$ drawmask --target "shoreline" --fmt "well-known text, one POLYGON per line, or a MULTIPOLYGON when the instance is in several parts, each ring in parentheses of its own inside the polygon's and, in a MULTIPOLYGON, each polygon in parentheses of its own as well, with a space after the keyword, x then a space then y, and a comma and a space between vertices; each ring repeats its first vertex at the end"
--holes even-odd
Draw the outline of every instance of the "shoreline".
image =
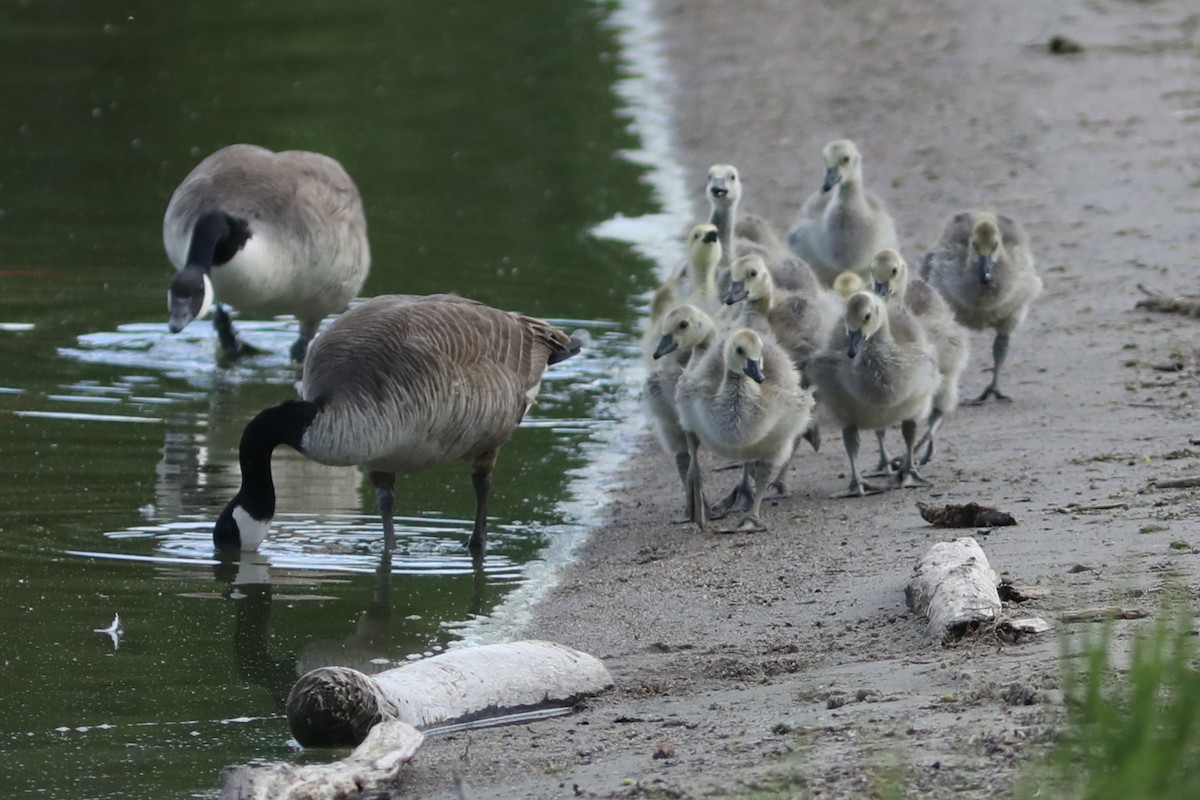
MULTIPOLYGON (((1189 280, 1192 174, 1200 165, 1186 147, 1195 133, 1179 112, 1195 100, 1196 48, 1175 33, 1189 9, 1177 0, 1148 5, 1074 0, 1050 9, 1032 0, 972 4, 904 0, 884 7, 861 0, 822 3, 797 12, 786 0, 753 0, 736 8, 711 0, 659 0, 656 8, 675 85, 671 109, 679 159, 696 182, 691 211, 702 219, 701 179, 710 163, 735 163, 747 182, 745 210, 765 215, 782 231, 820 176, 820 147, 831 138, 853 138, 863 151, 867 184, 892 208, 910 265, 934 241, 947 217, 960 208, 987 205, 1019 218, 1029 229, 1046 290, 1014 338, 1004 382, 1016 402, 961 409, 942 428, 942 451, 925 473, 936 485, 853 500, 828 499, 845 484, 846 459, 834 435, 816 455, 803 450, 791 472, 792 497, 763 506, 767 533, 721 536, 671 524, 682 502, 674 467, 647 435, 612 490, 608 523, 589 537, 521 635, 561 642, 603 659, 618 685, 565 718, 430 738, 400 780, 402 794, 435 798, 793 796, 868 797, 887 772, 932 798, 1009 797, 1023 765, 1040 754, 1059 717, 1057 634, 1010 644, 987 638, 942 648, 904 606, 903 585, 929 543, 971 532, 928 529, 914 501, 992 503, 1022 522, 978 537, 995 570, 1047 594, 1005 613, 1054 619, 1068 609, 1120 603, 1155 612, 1167 582, 1200 585, 1200 567, 1168 542, 1195 529, 1195 494, 1153 492, 1149 481, 1198 468, 1200 457, 1184 454, 1195 422, 1186 379, 1166 379, 1151 366, 1193 348, 1195 321, 1133 311, 1136 281, 1175 293, 1189 280), (1081 56, 1061 57, 1031 46, 1061 32, 1086 44, 1081 56), (1151 519, 1165 530, 1140 534, 1151 519)), ((962 394, 971 397, 985 381, 992 337, 976 333, 962 394)), ((1114 626, 1118 644, 1138 629, 1134 622, 1114 626)))

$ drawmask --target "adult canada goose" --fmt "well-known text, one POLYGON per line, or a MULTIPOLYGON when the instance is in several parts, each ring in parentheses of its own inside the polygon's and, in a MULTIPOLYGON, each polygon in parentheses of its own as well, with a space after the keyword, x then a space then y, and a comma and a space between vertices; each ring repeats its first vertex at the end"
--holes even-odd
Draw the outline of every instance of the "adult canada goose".
POLYGON ((850 462, 851 477, 848 489, 834 497, 860 496, 884 489, 864 482, 857 467, 860 429, 878 430, 900 422, 906 447, 906 455, 899 470, 901 486, 927 485, 916 470, 914 456, 917 423, 927 416, 938 381, 936 356, 923 331, 904 308, 868 292, 858 292, 846 301, 844 332, 835 332, 826 348, 811 360, 807 374, 821 402, 843 425, 843 439, 850 462))
MULTIPOLYGON (((875 292, 885 298, 891 298, 908 310, 923 328, 936 351, 940 381, 933 398, 928 428, 918 445, 928 443, 919 463, 926 464, 931 460, 936 448, 936 436, 946 414, 954 409, 958 402, 960 377, 969 359, 969 338, 965 329, 955 320, 953 312, 939 293, 923 279, 910 275, 906 262, 896 250, 888 248, 877 253, 872 263, 871 272, 875 292)), ((882 447, 882 432, 880 430, 881 461, 890 461, 882 447)))
POLYGON ((656 366, 646 379, 643 389, 643 399, 664 449, 674 455, 681 481, 686 488, 689 463, 687 439, 681 424, 676 399, 676 389, 679 378, 689 361, 707 351, 716 338, 716 328, 712 318, 691 303, 673 307, 665 316, 660 325, 661 338, 653 354, 656 366))
MULTIPOLYGON (((765 218, 754 214, 739 215, 739 206, 742 196, 742 182, 735 166, 715 163, 709 170, 705 193, 710 202, 710 222, 717 227, 723 248, 721 264, 727 269, 736 258, 751 254, 760 255, 772 272, 776 285, 783 289, 815 293, 819 285, 817 279, 809 265, 789 252, 765 218)), ((727 273, 723 271, 718 283, 721 294, 727 292, 727 273)))
POLYGON ((395 475, 462 460, 472 463, 477 512, 468 546, 477 553, 485 547, 487 506, 491 475, 500 448, 510 437, 536 397, 544 369, 579 352, 580 342, 543 321, 453 295, 387 295, 373 298, 343 314, 318 337, 306 355, 300 400, 290 400, 259 413, 246 427, 240 443, 241 487, 216 521, 213 537, 217 549, 256 550, 265 537, 276 507, 270 463, 273 450, 284 443, 320 463, 343 466, 364 465, 369 470, 383 522, 386 550, 394 546, 393 512, 395 475))
POLYGON ((872 257, 880 250, 887 247, 898 248, 898 242, 893 220, 879 197, 863 188, 862 158, 855 144, 847 139, 828 143, 823 150, 826 172, 821 190, 812 194, 804 203, 787 237, 789 249, 808 263, 824 285, 832 285, 839 273, 849 270, 866 277, 872 257))
POLYGON ((356 186, 338 162, 326 156, 304 151, 273 152, 254 145, 234 144, 214 152, 193 169, 173 193, 163 220, 163 243, 176 272, 169 289, 170 330, 176 334, 215 303, 212 320, 225 356, 231 359, 254 351, 234 333, 225 302, 245 313, 266 316, 295 314, 301 329, 290 353, 293 360, 302 363, 307 347, 325 316, 343 309, 361 289, 369 271, 370 255, 361 200, 356 186))
POLYGON ((1036 271, 1027 233, 1017 220, 988 212, 959 212, 949 220, 938 243, 924 256, 921 276, 939 290, 953 310, 958 321, 972 330, 994 329, 992 378, 987 387, 972 403, 981 404, 991 397, 1004 401, 1012 399, 1000 392, 998 385, 1000 370, 1006 357, 1011 334, 1027 316, 1031 303, 1041 294, 1043 283, 1036 271))
POLYGON ((681 422, 687 434, 690 454, 687 492, 690 520, 706 529, 710 512, 704 500, 698 454, 701 445, 722 457, 744 462, 744 483, 752 477, 756 488, 748 514, 739 525, 739 529, 764 530, 759 515, 765 487, 790 458, 797 438, 807 426, 814 403, 811 393, 801 388, 799 376, 788 355, 768 335, 764 336, 742 327, 729 333, 723 342, 710 348, 703 356, 693 360, 678 380, 676 395, 681 422))

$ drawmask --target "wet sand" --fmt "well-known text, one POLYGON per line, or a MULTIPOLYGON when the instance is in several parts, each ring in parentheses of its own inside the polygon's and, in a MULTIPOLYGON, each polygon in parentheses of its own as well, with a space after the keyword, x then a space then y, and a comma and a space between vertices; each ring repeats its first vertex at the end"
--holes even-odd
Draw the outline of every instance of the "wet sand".
MULTIPOLYGON (((605 659, 617 687, 566 718, 431 738, 404 774, 400 796, 453 797, 484 798, 777 796, 860 798, 890 773, 930 798, 1007 797, 1023 763, 1039 754, 1060 710, 1057 634, 1013 644, 985 636, 944 648, 905 607, 903 588, 915 562, 931 543, 963 533, 931 529, 919 517, 914 503, 988 503, 1016 515, 1021 524, 977 535, 995 570, 1046 595, 1005 612, 1054 620, 1062 611, 1110 604, 1157 611, 1160 590, 1173 582, 1197 589, 1197 558, 1172 540, 1200 545, 1196 492, 1154 490, 1152 480, 1200 472, 1194 420, 1196 320, 1134 310, 1139 282, 1170 293, 1194 291, 1200 94, 1194 86, 1199 50, 1184 2, 989 0, 984 2, 827 0, 800 5, 784 0, 659 0, 676 85, 673 112, 678 154, 696 182, 695 219, 708 214, 701 188, 710 163, 735 163, 747 184, 743 209, 766 215, 782 232, 822 177, 821 146, 833 138, 853 138, 863 151, 866 183, 891 206, 909 264, 916 263, 954 211, 986 205, 1024 221, 1047 289, 1013 340, 1002 386, 1015 402, 960 408, 944 426, 941 453, 923 472, 935 486, 851 500, 829 499, 847 483, 847 460, 835 428, 826 424, 823 450, 796 458, 788 498, 764 506, 765 534, 705 534, 673 523, 683 503, 673 463, 647 434, 615 495, 609 523, 593 537, 524 633, 569 644, 605 659), (1045 44, 1060 33, 1086 46, 1078 55, 1052 55, 1045 44), (1168 361, 1185 365, 1176 373, 1154 369, 1168 361), (655 759, 661 744, 675 755, 655 759)), ((976 332, 962 394, 973 398, 988 381, 992 335, 976 332)), ((710 485, 723 487, 733 473, 709 473, 710 485)), ((1117 622, 1117 635, 1127 638, 1139 622, 1117 622)))

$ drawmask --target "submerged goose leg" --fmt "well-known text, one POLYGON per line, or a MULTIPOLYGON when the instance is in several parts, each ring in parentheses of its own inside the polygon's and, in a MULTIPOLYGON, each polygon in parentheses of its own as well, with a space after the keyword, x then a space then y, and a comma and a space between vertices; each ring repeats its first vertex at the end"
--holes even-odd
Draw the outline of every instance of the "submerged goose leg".
POLYGON ((708 520, 708 505, 703 494, 702 478, 698 455, 699 441, 696 435, 689 432, 687 438, 689 449, 689 467, 686 486, 686 501, 688 517, 688 521, 699 526, 702 531, 707 528, 708 520))
POLYGON ((926 487, 932 485, 921 476, 917 470, 914 458, 917 424, 915 420, 910 419, 902 421, 901 428, 906 448, 906 453, 899 469, 900 480, 898 485, 903 488, 926 487))
POLYGON ((844 427, 843 432, 843 440, 850 463, 851 477, 849 487, 845 491, 834 494, 833 498, 852 497, 859 497, 882 492, 885 488, 872 485, 862 480, 857 465, 857 459, 860 441, 858 429, 853 427, 844 427))
POLYGON ((1001 367, 1006 357, 1010 335, 1002 333, 997 333, 994 339, 992 348, 994 365, 992 369, 992 380, 981 394, 969 404, 978 405, 984 403, 990 397, 994 397, 999 401, 1010 402, 1012 397, 1002 394, 998 388, 998 380, 1001 367))
POLYGON ((301 321, 299 336, 290 349, 290 357, 295 363, 303 364, 309 344, 315 336, 319 329, 320 321, 301 321))
POLYGON ((476 493, 476 512, 472 534, 468 542, 468 548, 473 552, 483 552, 486 547, 487 534, 486 529, 488 499, 491 482, 491 477, 498 455, 498 451, 492 450, 478 455, 473 462, 472 482, 476 493))
POLYGON ((230 361, 246 356, 260 354, 265 352, 245 342, 233 329, 231 318, 221 303, 215 303, 212 314, 213 325, 218 337, 223 356, 230 361))
POLYGON ((710 519, 717 519, 721 518, 731 511, 745 511, 752 507, 755 501, 755 493, 751 486, 751 470, 748 464, 744 464, 742 478, 729 494, 710 508, 710 519))
POLYGON ((395 546, 394 521, 394 492, 395 474, 372 470, 369 474, 369 478, 375 487, 377 507, 382 518, 384 534, 384 553, 389 555, 395 546))

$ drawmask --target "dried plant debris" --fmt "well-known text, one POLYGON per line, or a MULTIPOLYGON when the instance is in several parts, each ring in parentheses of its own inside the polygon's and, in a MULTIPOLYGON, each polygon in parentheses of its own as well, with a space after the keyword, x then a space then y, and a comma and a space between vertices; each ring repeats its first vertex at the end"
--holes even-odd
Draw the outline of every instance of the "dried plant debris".
POLYGON ((1193 317, 1200 317, 1200 297, 1187 295, 1168 296, 1148 289, 1140 283, 1136 287, 1147 296, 1136 303, 1135 308, 1144 309, 1168 313, 1178 313, 1193 317))
POLYGON ((982 506, 974 502, 963 505, 954 505, 934 506, 918 501, 917 506, 922 517, 934 527, 953 528, 985 528, 1016 525, 1018 521, 1010 514, 989 506, 982 506))

